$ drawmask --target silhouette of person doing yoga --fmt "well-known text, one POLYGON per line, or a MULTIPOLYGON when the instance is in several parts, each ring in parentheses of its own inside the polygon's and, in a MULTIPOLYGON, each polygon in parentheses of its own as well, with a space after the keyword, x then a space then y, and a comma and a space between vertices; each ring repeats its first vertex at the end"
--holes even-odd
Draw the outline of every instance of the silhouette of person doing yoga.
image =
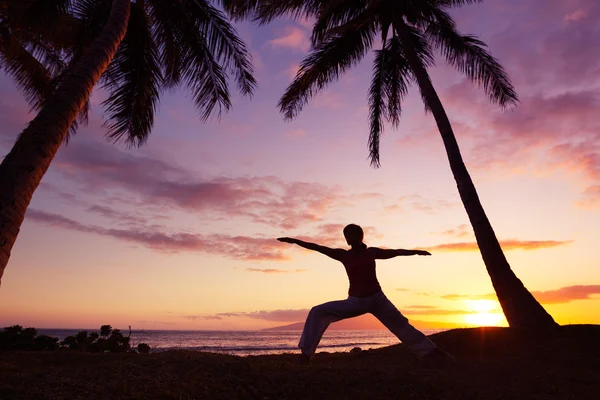
POLYGON ((437 363, 451 360, 452 356, 442 351, 426 336, 410 324, 407 318, 403 316, 383 292, 376 276, 376 259, 388 259, 398 256, 408 256, 413 255, 430 256, 429 252, 422 250, 382 249, 375 247, 368 247, 363 242, 364 233, 361 227, 351 223, 344 228, 343 233, 350 250, 338 248, 334 249, 297 239, 284 237, 276 240, 287 243, 296 244, 304 248, 316 251, 342 263, 345 268, 349 281, 348 299, 333 301, 318 305, 311 309, 306 320, 299 344, 301 350, 300 363, 309 363, 314 354, 325 331, 331 323, 367 313, 371 313, 414 353, 423 360, 437 363))

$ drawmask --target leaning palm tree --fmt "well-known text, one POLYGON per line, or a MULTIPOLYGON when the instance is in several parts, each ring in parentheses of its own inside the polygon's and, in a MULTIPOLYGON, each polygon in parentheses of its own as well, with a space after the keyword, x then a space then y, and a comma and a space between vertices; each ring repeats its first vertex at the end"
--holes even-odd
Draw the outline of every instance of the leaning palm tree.
POLYGON ((372 81, 369 90, 370 128, 369 143, 371 164, 379 167, 379 140, 385 119, 397 128, 400 120, 402 102, 411 83, 417 84, 426 108, 434 116, 444 144, 459 193, 475 233, 476 240, 499 301, 510 327, 537 329, 556 326, 554 320, 536 300, 512 271, 481 204, 474 185, 464 163, 450 122, 428 74, 428 69, 434 65, 433 49, 439 50, 446 61, 483 88, 491 101, 503 107, 516 104, 517 95, 507 75, 499 63, 487 50, 485 44, 474 36, 460 34, 448 12, 450 8, 480 1, 476 0, 244 0, 229 0, 226 5, 234 17, 242 18, 254 13, 256 19, 265 24, 277 16, 310 17, 317 19, 313 26, 311 52, 301 64, 299 71, 279 102, 280 109, 288 120, 296 117, 309 99, 351 67, 360 62, 372 46, 377 36, 381 36, 382 48, 375 51, 372 81))
MULTIPOLYGON (((106 101, 108 136, 113 141, 123 140, 132 146, 144 144, 151 130, 161 90, 168 87, 184 86, 189 89, 202 120, 231 107, 227 75, 233 73, 239 90, 246 96, 252 93, 256 83, 253 77, 249 52, 222 12, 206 0, 65 0, 68 10, 78 21, 76 34, 69 35, 73 40, 64 44, 67 63, 65 70, 53 78, 55 90, 43 103, 38 114, 19 136, 15 144, 0 166, 0 279, 4 271, 32 196, 62 143, 68 138, 69 131, 97 83, 101 81, 110 93, 106 101)), ((57 1, 61 0, 24 0, 28 2, 57 1)))

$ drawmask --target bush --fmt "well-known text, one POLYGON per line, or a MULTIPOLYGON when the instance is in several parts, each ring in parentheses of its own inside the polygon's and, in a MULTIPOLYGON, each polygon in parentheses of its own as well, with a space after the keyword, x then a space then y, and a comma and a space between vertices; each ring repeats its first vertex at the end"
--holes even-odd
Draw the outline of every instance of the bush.
POLYGON ((114 329, 109 325, 103 325, 100 330, 100 333, 95 332, 89 333, 86 331, 81 331, 74 336, 70 336, 64 339, 61 343, 61 347, 76 350, 88 352, 127 352, 130 348, 130 338, 123 335, 120 330, 114 329))
POLYGON ((46 335, 37 336, 37 330, 34 328, 27 328, 23 329, 21 325, 13 325, 15 326, 5 327, 3 332, 0 332, 0 350, 55 350, 58 346, 58 339, 50 337, 46 335))
POLYGON ((139 353, 144 354, 148 354, 150 351, 150 347, 148 344, 144 343, 139 343, 137 347, 139 353))
MULTIPOLYGON (((45 335, 37 336, 37 330, 34 328, 24 328, 18 324, 10 327, 5 327, 3 332, 0 332, 0 350, 48 350, 65 349, 82 351, 87 352, 113 352, 117 353, 126 352, 131 349, 130 338, 123 335, 120 330, 114 329, 109 325, 102 325, 99 332, 93 332, 81 331, 74 335, 67 337, 59 343, 59 339, 45 335)), ((140 353, 148 353, 151 347, 146 344, 140 343, 137 348, 140 353)))

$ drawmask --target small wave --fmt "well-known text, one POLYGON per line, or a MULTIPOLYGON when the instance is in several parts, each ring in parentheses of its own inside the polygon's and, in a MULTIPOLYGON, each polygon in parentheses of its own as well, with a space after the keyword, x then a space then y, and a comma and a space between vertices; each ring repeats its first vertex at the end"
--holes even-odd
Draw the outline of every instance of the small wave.
MULTIPOLYGON (((231 353, 262 352, 285 351, 290 351, 298 349, 298 346, 284 345, 278 346, 175 346, 154 348, 153 352, 175 350, 187 350, 209 352, 227 352, 231 353)), ((355 347, 366 346, 382 346, 386 345, 385 343, 373 342, 359 342, 357 343, 324 344, 319 346, 320 349, 331 348, 355 347)))

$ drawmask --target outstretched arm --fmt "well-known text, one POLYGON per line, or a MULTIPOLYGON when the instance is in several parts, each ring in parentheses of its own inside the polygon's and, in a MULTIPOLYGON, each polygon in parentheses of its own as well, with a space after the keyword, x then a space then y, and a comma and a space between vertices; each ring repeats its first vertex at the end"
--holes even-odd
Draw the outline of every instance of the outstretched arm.
POLYGON ((346 251, 343 249, 334 249, 324 246, 309 242, 306 242, 298 239, 283 237, 276 240, 287 243, 296 244, 304 248, 315 251, 319 252, 329 257, 338 261, 341 261, 346 251))
POLYGON ((375 259, 388 259, 393 258, 399 256, 405 256, 418 255, 425 256, 432 255, 428 251, 420 250, 391 249, 382 249, 375 247, 371 247, 367 250, 369 250, 375 259))

